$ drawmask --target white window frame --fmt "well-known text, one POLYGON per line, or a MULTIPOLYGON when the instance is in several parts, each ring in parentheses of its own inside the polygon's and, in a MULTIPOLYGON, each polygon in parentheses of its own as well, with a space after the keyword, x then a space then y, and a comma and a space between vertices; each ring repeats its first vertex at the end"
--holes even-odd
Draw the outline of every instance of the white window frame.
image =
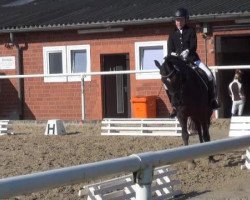
MULTIPOLYGON (((91 68, 90 59, 90 45, 72 45, 68 46, 55 46, 43 47, 43 59, 44 73, 45 75, 49 75, 49 53, 53 53, 60 52, 62 53, 62 65, 63 69, 62 74, 67 74, 71 73, 71 67, 72 69, 71 62, 71 50, 86 50, 87 56, 87 66, 86 71, 87 73, 91 71, 90 68, 91 68)), ((81 76, 60 76, 56 77, 44 77, 44 82, 65 82, 69 81, 70 82, 81 81, 81 76)), ((91 76, 87 76, 83 79, 86 81, 91 81, 91 76)))
MULTIPOLYGON (((44 70, 44 74, 46 75, 50 75, 49 72, 49 53, 54 53, 61 52, 62 54, 62 62, 63 72, 61 73, 66 73, 66 47, 64 46, 55 46, 51 47, 43 47, 43 54, 44 70)), ((58 77, 54 76, 56 77, 44 77, 44 82, 63 82, 67 81, 67 77, 61 76, 62 77, 58 77)))
MULTIPOLYGON (((140 67, 140 48, 146 47, 150 47, 161 46, 163 47, 163 57, 167 56, 167 41, 147 41, 145 42, 135 42, 135 69, 143 71, 140 67)), ((144 79, 160 79, 161 77, 159 73, 158 72, 156 73, 138 73, 136 74, 136 78, 137 80, 144 79)), ((161 62, 160 60, 159 62, 161 62)))
MULTIPOLYGON (((70 45, 72 46, 67 46, 67 66, 68 72, 69 74, 72 70, 71 61, 71 51, 74 50, 86 50, 87 58, 87 62, 86 73, 89 73, 90 71, 90 45, 70 45)), ((81 81, 81 77, 79 76, 69 76, 68 79, 68 81, 81 81)), ((86 81, 91 81, 91 76, 87 76, 83 79, 86 81)))

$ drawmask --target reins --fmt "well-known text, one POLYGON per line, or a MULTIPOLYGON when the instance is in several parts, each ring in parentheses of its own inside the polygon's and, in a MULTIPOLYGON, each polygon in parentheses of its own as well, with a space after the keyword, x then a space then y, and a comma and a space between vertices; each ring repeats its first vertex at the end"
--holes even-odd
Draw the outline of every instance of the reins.
POLYGON ((174 68, 169 74, 165 76, 160 76, 163 78, 170 78, 177 70, 174 68))

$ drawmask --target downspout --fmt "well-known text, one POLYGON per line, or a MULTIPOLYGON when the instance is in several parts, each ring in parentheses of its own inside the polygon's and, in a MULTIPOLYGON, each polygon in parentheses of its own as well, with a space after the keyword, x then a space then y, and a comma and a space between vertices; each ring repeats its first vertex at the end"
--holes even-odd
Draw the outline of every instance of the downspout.
MULTIPOLYGON (((19 119, 23 119, 24 115, 24 94, 23 96, 24 90, 24 80, 22 78, 18 78, 17 84, 18 102, 18 117, 19 119)), ((14 34, 12 33, 10 33, 10 43, 15 47, 17 51, 17 56, 16 54, 17 60, 17 75, 23 75, 23 47, 20 47, 18 43, 19 42, 16 42, 14 38, 14 34)))
POLYGON ((205 56, 205 64, 207 67, 207 62, 208 58, 206 57, 208 57, 207 53, 208 55, 207 46, 207 41, 208 35, 210 31, 208 23, 203 23, 202 36, 204 40, 204 44, 205 56))

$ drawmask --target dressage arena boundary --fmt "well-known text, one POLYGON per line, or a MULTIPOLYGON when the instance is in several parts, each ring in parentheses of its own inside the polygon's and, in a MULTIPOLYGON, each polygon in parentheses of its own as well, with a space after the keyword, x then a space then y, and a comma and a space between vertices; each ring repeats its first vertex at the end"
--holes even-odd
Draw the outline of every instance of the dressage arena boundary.
POLYGON ((13 132, 11 132, 10 121, 11 120, 0 120, 0 136, 9 134, 13 134, 13 132))
POLYGON ((81 183, 81 182, 95 179, 109 175, 113 175, 127 172, 135 174, 136 172, 136 199, 141 200, 151 200, 151 185, 153 177, 153 172, 154 168, 166 165, 170 165, 175 163, 189 160, 201 157, 212 155, 223 152, 240 148, 249 147, 250 143, 250 136, 239 136, 241 137, 230 138, 213 141, 210 142, 197 144, 170 149, 158 151, 147 152, 119 158, 92 163, 69 167, 51 170, 24 175, 0 179, 0 199, 8 198, 23 194, 25 194, 72 184, 81 183))
MULTIPOLYGON (((233 137, 244 136, 250 135, 250 117, 242 116, 232 116, 230 124, 229 137, 233 137)), ((242 156, 242 159, 245 160, 244 166, 243 164, 241 167, 241 169, 250 169, 250 145, 246 150, 246 154, 242 156)))
MULTIPOLYGON (((87 195, 87 200, 99 200, 103 199, 122 200, 127 200, 129 199, 134 200, 135 198, 136 187, 133 175, 129 175, 117 178, 106 181, 85 186, 78 193, 79 197, 86 197, 87 195)), ((175 186, 180 184, 180 180, 174 180, 170 177, 175 174, 176 174, 176 170, 171 169, 170 166, 165 166, 154 169, 154 172, 152 184, 152 196, 154 200, 167 199, 175 197, 183 193, 179 190, 175 190, 175 186)))
POLYGON ((249 146, 246 150, 246 154, 242 156, 242 159, 246 161, 245 162, 244 165, 241 165, 241 169, 250 169, 250 148, 249 146))
POLYGON ((233 137, 242 136, 250 135, 250 117, 242 116, 233 116, 231 119, 230 124, 229 137, 233 137))
POLYGON ((134 118, 104 118, 101 123, 101 135, 117 135, 122 136, 120 135, 135 136, 181 136, 181 127, 177 118, 172 119, 170 118, 149 118, 141 119, 143 118, 138 119, 134 118))

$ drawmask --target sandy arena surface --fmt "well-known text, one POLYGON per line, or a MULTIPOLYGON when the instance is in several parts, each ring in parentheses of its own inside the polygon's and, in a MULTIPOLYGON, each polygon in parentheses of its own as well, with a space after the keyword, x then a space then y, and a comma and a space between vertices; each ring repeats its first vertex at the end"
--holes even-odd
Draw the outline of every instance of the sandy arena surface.
MULTIPOLYGON (((179 137, 140 137, 118 136, 100 136, 100 123, 87 123, 82 125, 77 123, 64 123, 68 134, 63 136, 44 136, 46 123, 15 121, 12 124, 14 135, 0 137, 0 178, 8 177, 70 166, 126 156, 137 153, 166 149, 181 146, 183 140, 179 137)), ((179 188, 183 191, 184 195, 177 199, 236 199, 234 200, 250 199, 250 171, 239 169, 242 163, 241 155, 246 151, 244 149, 221 153, 215 156, 217 162, 213 164, 207 164, 207 158, 201 158, 196 160, 197 165, 194 170, 188 170, 186 162, 177 163, 171 167, 178 170, 176 178, 182 182, 179 188)), ((78 194, 79 188, 92 182, 84 182, 84 183, 43 191, 24 196, 15 197, 10 199, 34 200, 37 199, 63 199, 70 200, 79 199, 78 194)), ((221 119, 213 122, 210 131, 212 140, 222 139, 228 137, 229 123, 229 119, 221 119)), ((190 144, 198 143, 198 136, 193 134, 190 138, 190 144)))

